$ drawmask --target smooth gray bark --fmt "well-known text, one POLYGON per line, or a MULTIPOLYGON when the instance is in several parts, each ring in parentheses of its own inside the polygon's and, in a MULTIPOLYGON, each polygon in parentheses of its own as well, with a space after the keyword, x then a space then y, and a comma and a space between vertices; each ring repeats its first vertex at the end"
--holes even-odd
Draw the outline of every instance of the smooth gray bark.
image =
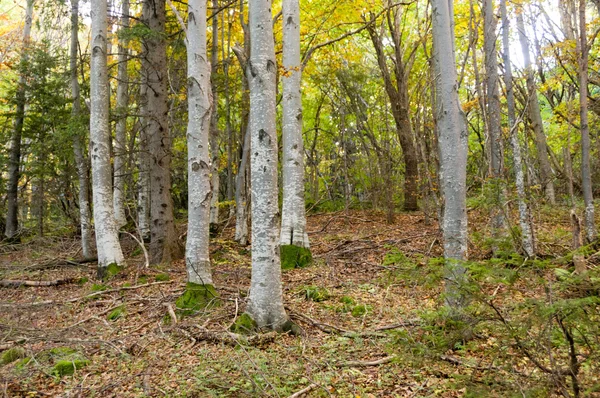
POLYGON ((98 256, 98 277, 103 279, 107 267, 112 264, 120 266, 124 264, 124 257, 122 252, 114 219, 112 191, 112 170, 110 160, 109 94, 107 63, 107 2, 102 0, 92 0, 91 7, 92 30, 91 35, 90 94, 90 142, 92 173, 95 231, 98 256))
POLYGON ((188 87, 188 120, 187 135, 188 157, 188 223, 186 249, 186 266, 189 282, 204 285, 213 283, 210 267, 209 246, 209 229, 211 194, 209 143, 212 98, 210 84, 211 69, 207 59, 206 42, 206 24, 207 4, 206 0, 188 0, 187 49, 188 87))
POLYGON ((249 80, 250 98, 251 163, 252 194, 252 274, 248 305, 246 311, 259 327, 280 330, 288 320, 283 304, 279 250, 278 177, 278 152, 276 122, 276 76, 277 72, 272 23, 271 0, 257 0, 250 3, 250 14, 251 56, 246 74, 249 80))
MULTIPOLYGON (((5 231, 5 236, 9 239, 14 239, 18 232, 18 188, 20 176, 21 147, 21 143, 25 114, 25 77, 22 72, 19 78, 16 96, 16 106, 14 127, 11 136, 10 154, 8 172, 7 197, 7 211, 5 231)), ((31 32, 33 16, 33 10, 34 0, 27 0, 24 29, 23 32, 23 45, 21 57, 21 63, 24 67, 27 61, 27 53, 31 32)))
MULTIPOLYGON (((212 20, 212 37, 211 60, 211 88, 213 99, 213 108, 211 120, 210 146, 211 158, 211 177, 212 195, 210 209, 210 223, 212 228, 217 228, 219 223, 219 205, 218 207, 219 197, 220 181, 219 172, 220 164, 219 141, 218 118, 218 95, 215 81, 218 65, 218 18, 214 17, 212 20)), ((218 10, 218 0, 212 0, 212 5, 214 10, 218 10)))
MULTIPOLYGON (((83 138, 79 128, 72 137, 73 142, 74 154, 78 178, 79 192, 78 200, 81 234, 82 255, 84 259, 89 259, 94 257, 93 249, 89 185, 89 167, 82 144, 83 138)), ((71 32, 70 55, 70 72, 72 103, 72 118, 78 122, 81 118, 81 107, 80 88, 77 73, 79 8, 79 0, 71 0, 71 32)))
MULTIPOLYGON (((126 158, 127 154, 126 147, 126 139, 128 108, 129 97, 128 94, 128 59, 129 55, 127 47, 127 41, 119 42, 118 51, 117 90, 116 98, 117 118, 115 129, 114 154, 114 186, 113 203, 117 228, 123 227, 127 222, 125 211, 125 194, 126 158)), ((121 21, 121 29, 128 29, 129 25, 129 0, 122 0, 121 21)))
POLYGON ((303 118, 302 109, 301 80, 300 29, 300 9, 298 0, 283 0, 283 74, 282 78, 283 92, 282 102, 283 110, 283 123, 282 128, 283 150, 282 168, 283 180, 283 198, 280 243, 282 245, 292 245, 309 248, 309 242, 306 230, 306 223, 304 189, 304 148, 302 134, 302 122, 303 118))
POLYGON ((532 229, 530 219, 530 213, 527 201, 525 189, 523 166, 522 162, 521 147, 518 136, 518 123, 516 119, 515 107, 514 90, 512 79, 512 67, 510 58, 509 41, 509 33, 510 25, 507 12, 506 0, 500 0, 500 6, 502 22, 502 32, 504 72, 504 81, 506 89, 507 103, 508 125, 511 142, 518 200, 519 216, 519 221, 521 229, 521 242, 522 248, 527 256, 532 257, 535 255, 535 249, 532 229))
POLYGON ((442 226, 444 246, 444 254, 446 261, 446 304, 453 310, 459 310, 465 305, 465 299, 460 290, 466 278, 465 269, 461 262, 467 259, 467 227, 466 194, 467 132, 465 118, 458 99, 456 64, 455 60, 452 2, 447 0, 432 0, 433 55, 436 101, 435 99, 435 115, 440 156, 440 182, 444 199, 444 212, 442 220, 442 226))

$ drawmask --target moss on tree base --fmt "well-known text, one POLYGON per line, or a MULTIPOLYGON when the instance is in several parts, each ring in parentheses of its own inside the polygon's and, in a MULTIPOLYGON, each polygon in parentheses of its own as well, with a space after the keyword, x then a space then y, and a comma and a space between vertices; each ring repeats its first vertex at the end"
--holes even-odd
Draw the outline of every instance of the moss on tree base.
POLYGON ((119 265, 116 263, 110 263, 108 266, 104 267, 99 266, 97 269, 97 279, 102 281, 106 281, 110 279, 111 279, 124 270, 124 267, 119 265))
POLYGON ((200 310, 214 307, 219 305, 220 301, 214 286, 209 284, 198 284, 191 282, 187 282, 186 289, 182 296, 179 297, 176 302, 176 307, 180 310, 183 315, 189 315, 200 310))
POLYGON ((281 245, 280 248, 281 268, 285 270, 290 269, 298 268, 302 268, 307 266, 311 264, 313 260, 312 255, 310 249, 293 245, 281 245))
POLYGON ((230 328, 232 332, 240 334, 250 334, 254 333, 258 331, 258 327, 256 323, 252 317, 248 313, 244 313, 237 318, 230 328))

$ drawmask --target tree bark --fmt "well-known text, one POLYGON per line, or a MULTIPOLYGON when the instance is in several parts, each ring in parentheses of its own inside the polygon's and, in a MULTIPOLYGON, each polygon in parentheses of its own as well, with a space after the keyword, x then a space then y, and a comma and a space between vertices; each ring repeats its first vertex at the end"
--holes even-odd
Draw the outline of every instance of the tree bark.
POLYGON ((146 50, 142 59, 142 66, 147 93, 146 114, 146 132, 148 140, 148 148, 150 152, 150 229, 151 233, 150 252, 150 264, 168 263, 181 257, 183 253, 175 229, 172 197, 171 196, 171 139, 168 123, 166 42, 165 35, 165 0, 144 0, 142 8, 142 17, 148 28, 154 33, 145 38, 144 42, 146 50))
POLYGON ((300 9, 298 0, 283 0, 283 74, 282 78, 283 92, 282 102, 283 110, 282 136, 283 140, 283 159, 282 163, 283 185, 283 197, 280 245, 293 245, 309 249, 309 242, 306 230, 306 223, 304 189, 304 147, 302 133, 303 120, 301 85, 300 24, 300 9))
POLYGON ((279 252, 278 181, 278 152, 276 122, 276 76, 277 72, 272 23, 271 0, 258 0, 250 3, 250 12, 251 56, 246 74, 249 80, 250 98, 251 161, 252 197, 252 268, 251 285, 248 305, 246 311, 259 327, 280 330, 287 323, 288 319, 283 303, 279 252))
POLYGON ((528 97, 527 102, 529 116, 534 134, 540 169, 541 182, 547 199, 550 204, 555 204, 555 197, 552 168, 549 160, 547 143, 540 111, 539 101, 537 95, 537 90, 530 55, 528 40, 525 34, 524 24, 521 6, 517 11, 517 26, 526 72, 526 78, 528 97))
MULTIPOLYGON (((121 42, 120 40, 118 48, 117 89, 116 105, 117 111, 117 120, 115 129, 114 154, 114 190, 113 203, 117 228, 123 227, 127 222, 125 211, 126 140, 128 109, 128 73, 127 69, 129 53, 127 47, 127 41, 121 42)), ((121 29, 128 29, 129 25, 129 0, 122 0, 121 23, 121 29)))
POLYGON ((209 143, 211 113, 210 66, 207 59, 206 38, 206 24, 207 4, 206 0, 188 0, 187 48, 188 86, 188 120, 187 135, 188 157, 188 230, 186 246, 186 266, 189 282, 204 285, 213 285, 210 267, 209 248, 209 229, 211 194, 209 143))
POLYGON ((460 311, 466 300, 460 288, 466 279, 465 269, 461 262, 467 259, 467 227, 466 194, 467 132, 465 119, 458 98, 454 48, 453 13, 451 0, 432 0, 433 52, 433 60, 435 76, 435 115, 438 132, 438 141, 440 156, 440 181, 444 199, 444 211, 442 221, 444 248, 444 255, 446 259, 446 303, 453 311, 460 311))
MULTIPOLYGON (((11 136, 10 154, 8 172, 7 197, 7 211, 5 231, 5 236, 10 240, 17 239, 18 227, 18 188, 20 176, 21 147, 21 143, 25 114, 25 79, 24 72, 21 70, 16 96, 16 106, 14 127, 11 136)), ((27 0, 25 22, 23 32, 23 46, 21 56, 21 64, 23 68, 26 65, 28 57, 27 53, 31 32, 32 25, 34 0, 27 0)))
MULTIPOLYGON (((211 175, 212 195, 210 207, 210 219, 211 229, 217 229, 219 222, 219 199, 220 179, 219 172, 220 164, 219 141, 218 118, 218 96, 216 84, 216 77, 218 66, 218 18, 212 17, 212 37, 211 60, 211 88, 213 99, 213 108, 210 129, 211 129, 210 138, 211 166, 211 175)), ((214 10, 218 10, 218 0, 212 0, 212 5, 214 10)))
POLYGON ((107 62, 107 2, 102 0, 92 0, 91 7, 92 31, 92 43, 90 73, 90 108, 91 112, 90 123, 90 139, 94 209, 94 218, 96 230, 96 241, 98 253, 98 276, 101 280, 106 274, 108 266, 114 264, 121 267, 124 263, 124 258, 119 241, 114 219, 112 192, 112 172, 110 160, 109 98, 109 92, 107 62))
POLYGON ((519 221, 521 229, 521 245, 524 253, 529 257, 533 257, 535 254, 534 240, 532 226, 530 220, 530 211, 527 202, 525 188, 523 168, 521 151, 521 147, 518 136, 518 123, 516 119, 515 106, 514 91, 512 79, 512 67, 510 58, 509 39, 509 30, 510 26, 507 11, 506 0, 500 0, 500 6, 502 22, 502 32, 504 72, 504 81, 506 89, 508 121, 508 125, 511 142, 518 199, 519 217, 519 221))

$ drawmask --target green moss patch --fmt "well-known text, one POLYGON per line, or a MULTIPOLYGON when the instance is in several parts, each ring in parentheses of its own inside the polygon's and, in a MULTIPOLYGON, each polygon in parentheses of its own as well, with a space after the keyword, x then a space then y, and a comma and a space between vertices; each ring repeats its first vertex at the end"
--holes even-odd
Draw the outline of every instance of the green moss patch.
POLYGON ((25 357, 25 350, 21 347, 13 347, 3 352, 1 357, 0 358, 0 365, 5 365, 13 362, 17 360, 25 357))
POLYGON ((97 276, 98 280, 105 281, 111 279, 124 270, 124 267, 119 265, 116 263, 110 263, 108 266, 104 267, 98 267, 97 270, 97 276))
POLYGON ((307 266, 311 264, 313 260, 312 255, 310 249, 293 245, 281 245, 280 248, 281 265, 282 269, 287 269, 302 268, 307 266))
POLYGON ((258 327, 256 323, 252 317, 248 313, 244 313, 238 317, 230 329, 232 332, 240 334, 250 334, 254 333, 258 331, 258 327))
POLYGON ((89 364, 89 360, 83 359, 75 359, 71 360, 60 360, 56 362, 52 369, 51 373, 56 376, 61 377, 68 375, 73 375, 76 370, 80 369, 89 364))
POLYGON ((303 287, 302 291, 302 295, 306 298, 306 300, 317 302, 321 302, 328 299, 332 296, 327 289, 317 286, 312 285, 303 287))
POLYGON ((186 289, 182 296, 179 297, 176 302, 176 307, 180 310, 183 315, 189 315, 200 310, 218 306, 220 303, 216 290, 213 285, 207 284, 206 285, 187 282, 186 289))
POLYGON ((126 308, 124 305, 120 305, 122 306, 117 307, 113 310, 107 315, 107 319, 110 321, 115 321, 120 318, 124 316, 126 312, 126 308))
POLYGON ((169 281, 170 279, 170 278, 169 274, 165 273, 160 273, 162 274, 157 274, 155 277, 155 281, 169 281))

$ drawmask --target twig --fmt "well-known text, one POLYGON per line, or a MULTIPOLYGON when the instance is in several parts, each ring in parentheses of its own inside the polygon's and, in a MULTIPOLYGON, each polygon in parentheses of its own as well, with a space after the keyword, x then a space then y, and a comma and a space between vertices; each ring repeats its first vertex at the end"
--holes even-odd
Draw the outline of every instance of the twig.
POLYGON ((389 356, 377 360, 369 361, 349 361, 337 363, 335 366, 338 367, 362 367, 377 366, 388 363, 394 360, 397 356, 389 356))
POLYGON ((69 278, 65 279, 56 280, 48 281, 41 281, 19 280, 0 280, 0 287, 18 287, 22 286, 33 287, 38 287, 57 286, 74 282, 77 278, 69 278))
POLYGON ((290 398, 298 398, 317 388, 319 386, 316 384, 313 383, 287 397, 290 398))
POLYGON ((164 303, 164 304, 167 309, 169 315, 174 325, 177 324, 177 317, 170 303, 164 303))

